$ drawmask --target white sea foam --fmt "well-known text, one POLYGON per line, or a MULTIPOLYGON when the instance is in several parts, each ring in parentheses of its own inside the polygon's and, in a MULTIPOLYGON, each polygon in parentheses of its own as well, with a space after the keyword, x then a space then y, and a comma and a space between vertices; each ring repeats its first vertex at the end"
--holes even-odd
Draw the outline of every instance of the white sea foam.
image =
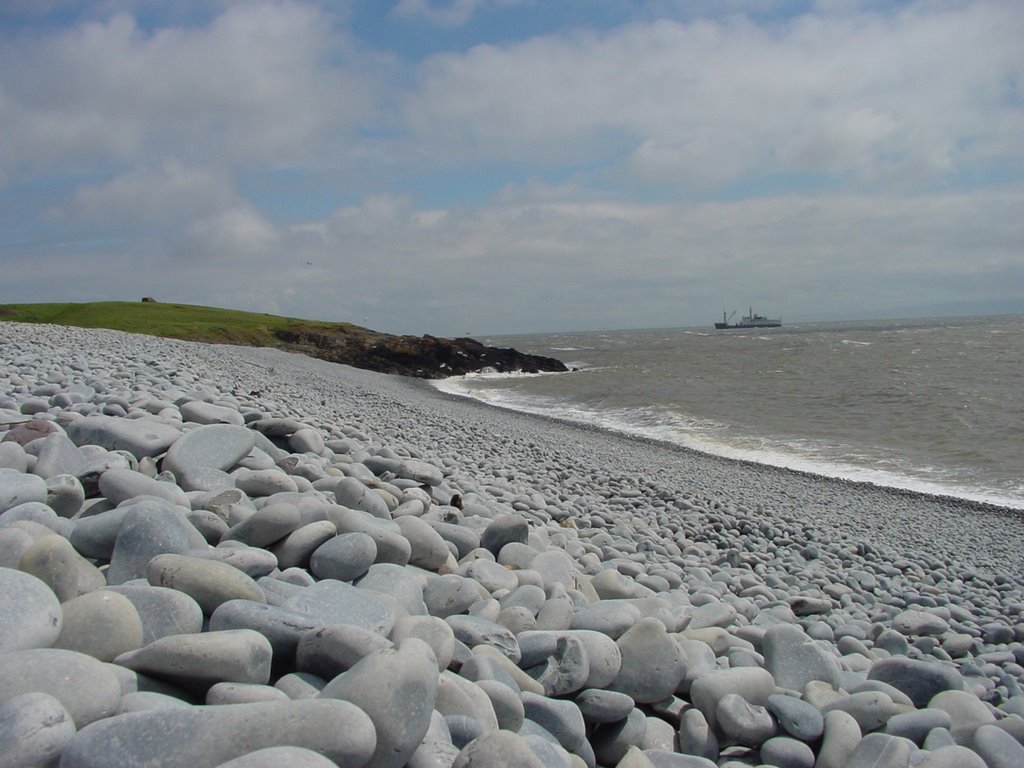
POLYGON ((657 408, 645 408, 600 410, 570 403, 563 399, 521 393, 512 390, 474 386, 473 382, 517 374, 473 375, 433 381, 433 385, 441 391, 478 400, 500 408, 543 416, 677 445, 706 454, 833 478, 934 495, 949 496, 1024 510, 1024 486, 1019 494, 998 492, 954 482, 943 482, 938 468, 901 466, 895 461, 884 464, 876 456, 858 455, 848 447, 810 440, 775 440, 747 435, 730 434, 727 425, 657 408), (856 461, 843 460, 840 454, 856 461))

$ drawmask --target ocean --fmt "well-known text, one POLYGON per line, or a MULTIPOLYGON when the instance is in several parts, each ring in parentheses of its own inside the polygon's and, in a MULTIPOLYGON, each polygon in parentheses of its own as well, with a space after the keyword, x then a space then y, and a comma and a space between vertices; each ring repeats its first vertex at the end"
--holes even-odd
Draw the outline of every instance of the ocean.
POLYGON ((518 411, 525 411, 677 444, 702 452, 834 477, 1024 509, 1024 315, 787 324, 780 328, 715 331, 712 327, 504 336, 481 339, 486 343, 559 358, 575 370, 559 374, 477 374, 434 382, 440 389, 518 411))

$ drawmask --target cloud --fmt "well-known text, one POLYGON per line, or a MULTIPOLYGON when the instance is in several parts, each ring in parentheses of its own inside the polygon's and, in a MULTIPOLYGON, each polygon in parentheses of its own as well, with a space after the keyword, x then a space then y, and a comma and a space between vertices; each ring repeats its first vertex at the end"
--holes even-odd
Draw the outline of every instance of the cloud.
MULTIPOLYGON (((463 25, 457 36, 480 44, 415 60, 396 43, 394 53, 369 50, 328 3, 189 3, 202 14, 168 17, 146 1, 113 0, 62 23, 54 10, 47 25, 0 30, 0 258, 5 265, 0 300, 79 300, 141 296, 358 322, 393 331, 450 333, 709 323, 723 308, 755 303, 775 315, 862 316, 916 304, 1020 298, 1024 56, 1024 17, 1012 1, 880 4, 866 0, 821 0, 800 16, 782 14, 789 4, 732 0, 714 16, 693 11, 722 4, 603 2, 602 6, 635 20, 612 28, 577 27, 503 43, 501 33, 482 38, 483 16, 502 2, 401 2, 394 9, 410 21, 463 25)), ((374 22, 395 31, 397 15, 374 22)))
POLYGON ((5 127, 0 167, 10 177, 23 173, 62 171, 92 172, 108 164, 147 160, 154 154, 199 161, 291 165, 311 162, 322 148, 336 155, 359 125, 375 114, 374 67, 385 63, 385 57, 358 53, 344 30, 317 8, 296 3, 233 4, 206 26, 143 29, 127 14, 85 22, 52 35, 30 34, 9 37, 0 48, 0 120, 5 127))
POLYGON ((529 3, 529 0, 399 0, 390 12, 393 17, 408 20, 423 20, 435 26, 453 28, 465 25, 476 14, 487 7, 507 7, 529 3))
POLYGON ((280 238, 277 229, 253 208, 247 205, 237 205, 195 220, 188 228, 186 234, 190 257, 204 256, 228 263, 253 255, 276 257, 280 238))
POLYGON ((150 225, 164 222, 186 220, 229 204, 236 196, 232 183, 226 174, 205 166, 187 165, 173 157, 157 164, 138 166, 101 183, 81 186, 75 190, 69 205, 63 213, 66 217, 96 221, 116 221, 150 225))
MULTIPOLYGON (((333 319, 367 318, 374 327, 405 332, 458 333, 506 329, 539 330, 680 325, 709 323, 723 307, 754 302, 781 314, 824 312, 841 317, 878 316, 928 303, 1011 299, 1017 289, 1006 276, 1019 271, 1019 242, 1024 241, 1024 227, 1017 212, 1024 200, 1021 190, 927 196, 853 194, 825 197, 791 195, 726 202, 653 204, 607 201, 571 202, 524 196, 475 208, 420 209, 405 198, 376 198, 342 208, 316 226, 317 238, 305 240, 301 252, 314 266, 286 272, 298 287, 297 300, 281 299, 281 308, 300 315, 316 306, 333 319)), ((299 237, 293 232, 285 250, 300 253, 299 237)))
POLYGON ((416 139, 448 156, 545 166, 558 162, 623 164, 639 183, 721 184, 751 174, 807 173, 869 180, 913 178, 923 183, 939 181, 948 174, 1018 152, 1011 145, 1023 135, 1020 84, 1024 69, 1018 41, 1024 33, 1024 18, 1011 4, 982 2, 965 5, 913 5, 892 14, 856 13, 801 17, 782 25, 756 25, 745 17, 635 23, 604 32, 579 31, 504 45, 479 45, 465 52, 435 55, 421 68, 419 88, 408 98, 407 115, 416 139))

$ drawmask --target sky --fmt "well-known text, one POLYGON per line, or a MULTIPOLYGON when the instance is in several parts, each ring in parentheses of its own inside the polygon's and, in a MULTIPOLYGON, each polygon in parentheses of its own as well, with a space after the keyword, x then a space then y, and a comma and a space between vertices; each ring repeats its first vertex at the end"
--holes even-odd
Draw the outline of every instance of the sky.
POLYGON ((711 325, 725 310, 754 310, 788 321, 1024 312, 1024 7, 1019 0, 359 0, 311 2, 108 0, 0 0, 0 303, 157 299, 359 324, 387 332, 445 336, 711 325))

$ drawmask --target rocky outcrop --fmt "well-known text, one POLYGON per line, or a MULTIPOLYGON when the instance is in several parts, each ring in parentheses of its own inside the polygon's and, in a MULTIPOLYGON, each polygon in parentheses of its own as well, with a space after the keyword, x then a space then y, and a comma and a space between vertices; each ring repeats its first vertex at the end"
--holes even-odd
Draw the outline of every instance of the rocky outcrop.
POLYGON ((554 358, 527 354, 511 348, 490 347, 470 338, 445 339, 427 335, 421 337, 390 335, 355 326, 348 325, 334 328, 310 326, 293 326, 273 332, 283 348, 321 359, 385 373, 432 379, 483 371, 489 369, 502 373, 521 371, 529 373, 567 371, 565 364, 554 358))

